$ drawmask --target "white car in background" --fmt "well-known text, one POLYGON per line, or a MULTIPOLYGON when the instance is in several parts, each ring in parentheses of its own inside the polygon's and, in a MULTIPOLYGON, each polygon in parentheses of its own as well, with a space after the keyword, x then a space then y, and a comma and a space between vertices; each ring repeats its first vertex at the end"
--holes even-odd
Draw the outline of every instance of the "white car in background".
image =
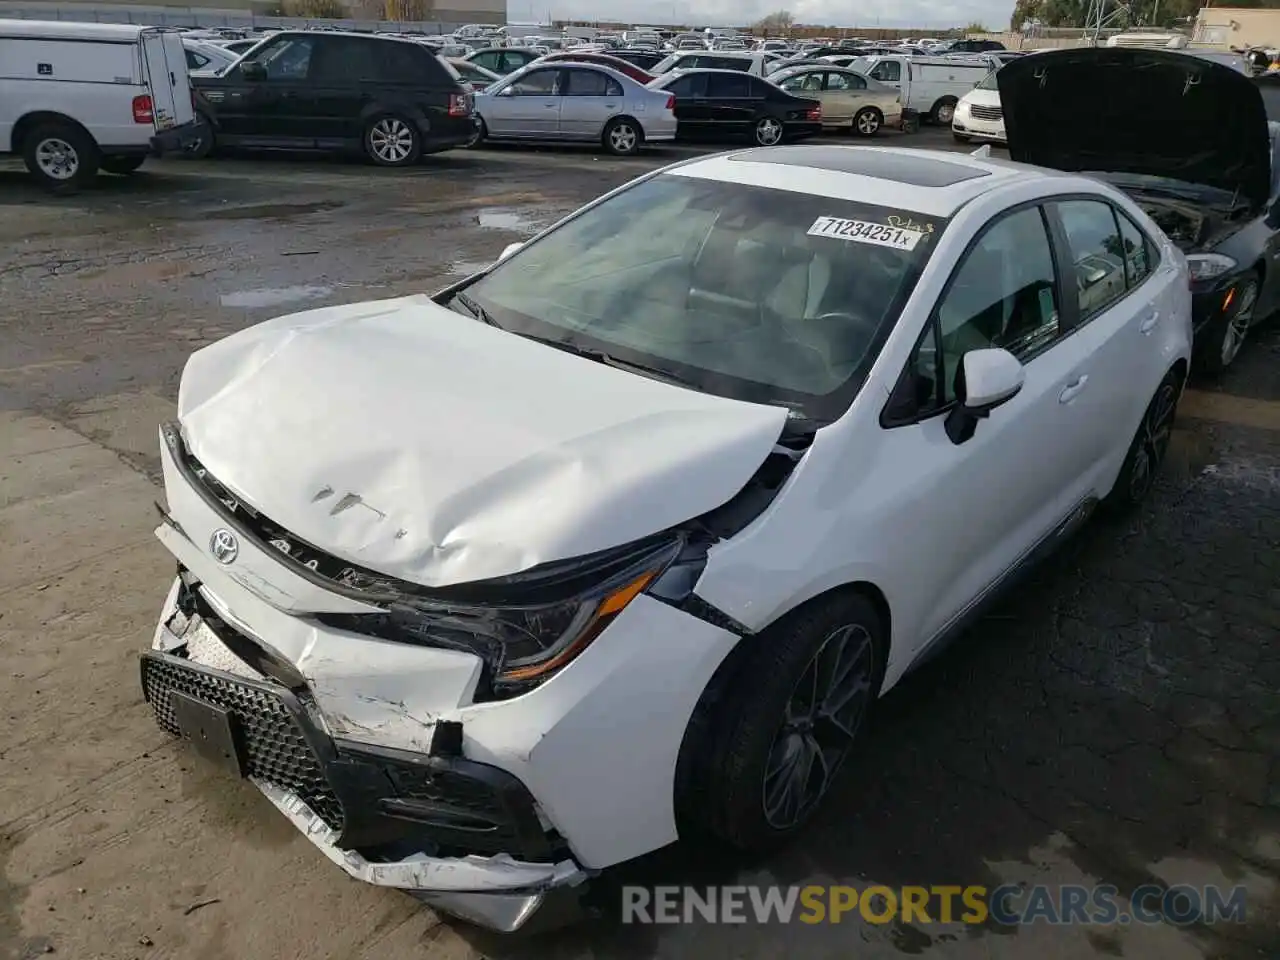
POLYGON ((1187 372, 1191 335, 1187 261, 1132 200, 1096 179, 974 157, 898 148, 775 145, 677 163, 615 190, 439 294, 319 308, 256 325, 194 353, 181 376, 177 420, 160 431, 167 509, 157 534, 179 564, 141 673, 157 722, 230 774, 248 777, 335 865, 362 881, 410 890, 436 908, 512 931, 553 896, 577 897, 593 874, 703 830, 744 851, 766 848, 797 833, 826 798, 878 699, 977 616, 1013 575, 1058 545, 1100 504, 1131 508, 1151 491, 1187 372), (336 382, 361 402, 333 403, 336 382), (1131 248, 1129 270, 1106 251, 1131 248))
POLYGON ((238 61, 241 57, 223 45, 210 41, 194 40, 183 37, 183 44, 189 75, 195 77, 217 75, 238 61))
POLYGON ((993 71, 959 100, 955 107, 952 119, 953 138, 958 142, 966 143, 976 139, 1000 143, 1007 143, 1002 105, 996 81, 996 71, 993 71))

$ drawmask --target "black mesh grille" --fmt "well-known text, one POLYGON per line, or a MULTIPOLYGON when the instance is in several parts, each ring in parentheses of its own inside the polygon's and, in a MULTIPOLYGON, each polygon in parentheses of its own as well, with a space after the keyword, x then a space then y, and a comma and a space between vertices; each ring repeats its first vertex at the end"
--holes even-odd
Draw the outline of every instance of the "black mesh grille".
POLYGON ((237 717, 244 738, 247 773, 299 797, 333 829, 340 831, 343 825, 343 808, 323 774, 322 767, 285 703, 268 690, 227 677, 187 668, 178 663, 148 657, 143 659, 143 687, 160 726, 173 735, 180 735, 168 694, 174 690, 230 711, 237 717))
POLYGON ((978 119, 992 121, 997 121, 1002 119, 1002 107, 998 106, 979 106, 975 105, 970 107, 970 114, 974 119, 978 119))

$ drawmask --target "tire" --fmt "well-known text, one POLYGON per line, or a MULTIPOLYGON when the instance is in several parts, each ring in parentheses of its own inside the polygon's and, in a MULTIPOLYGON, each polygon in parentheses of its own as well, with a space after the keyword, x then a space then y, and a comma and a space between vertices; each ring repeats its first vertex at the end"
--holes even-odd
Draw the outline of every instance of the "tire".
POLYGON ((24 137, 24 160, 28 170, 45 189, 57 194, 75 193, 95 178, 100 164, 100 154, 96 143, 84 130, 70 123, 53 121, 39 125, 24 137))
POLYGON ((475 131, 472 138, 465 145, 467 149, 473 149, 482 145, 487 137, 487 127, 483 119, 478 117, 477 119, 475 131))
POLYGON ((628 117, 619 117, 612 120, 606 125, 602 137, 602 144, 609 153, 615 156, 633 156, 638 153, 643 143, 643 130, 637 122, 628 117))
POLYGON ((213 123, 206 114, 198 114, 198 120, 202 123, 204 132, 200 139, 186 149, 182 154, 182 158, 198 160, 212 156, 217 146, 213 123))
POLYGON ((837 593, 821 597, 792 611, 760 634, 746 639, 731 658, 732 668, 722 677, 718 674, 699 705, 682 747, 677 778, 676 810, 687 832, 705 834, 742 852, 765 852, 797 834, 821 805, 843 761, 849 756, 881 687, 888 648, 884 625, 869 599, 857 593, 837 593), (809 692, 818 675, 814 663, 832 664, 838 662, 851 671, 845 678, 857 680, 852 699, 840 712, 841 721, 801 716, 800 702, 814 700, 809 692), (804 785, 815 789, 804 798, 794 793, 791 807, 778 804, 787 773, 807 757, 811 771, 804 785))
POLYGON ((962 144, 967 144, 971 142, 971 138, 970 136, 958 133, 953 130, 952 134, 955 142, 962 144))
POLYGON ((945 97, 934 104, 930 114, 930 119, 934 124, 950 126, 953 120, 955 108, 958 102, 955 98, 945 97))
POLYGON ((139 169, 146 160, 146 155, 118 156, 103 157, 100 164, 101 170, 122 176, 131 174, 139 169))
POLYGON ((1174 423, 1183 378, 1175 371, 1170 371, 1161 382, 1146 409, 1128 450, 1115 484, 1101 505, 1109 512, 1115 514, 1126 512, 1140 505, 1151 492, 1160 465, 1167 451, 1174 423))
POLYGON ((1255 273, 1239 284, 1231 313, 1219 316, 1205 325, 1196 345, 1197 358, 1204 373, 1212 377, 1221 377, 1234 362, 1254 321, 1254 310, 1260 285, 1260 277, 1255 273))
POLYGON ((854 117, 852 127, 853 132, 860 136, 868 137, 875 136, 883 128, 883 113, 874 107, 867 107, 859 111, 854 117))
POLYGON ((366 155, 377 165, 396 168, 412 166, 418 162, 422 154, 422 147, 420 134, 412 122, 398 115, 387 114, 371 119, 366 128, 363 140, 366 155))
POLYGON ((783 123, 774 116, 767 116, 757 119, 753 129, 753 138, 756 145, 764 147, 777 145, 782 142, 784 130, 783 123))

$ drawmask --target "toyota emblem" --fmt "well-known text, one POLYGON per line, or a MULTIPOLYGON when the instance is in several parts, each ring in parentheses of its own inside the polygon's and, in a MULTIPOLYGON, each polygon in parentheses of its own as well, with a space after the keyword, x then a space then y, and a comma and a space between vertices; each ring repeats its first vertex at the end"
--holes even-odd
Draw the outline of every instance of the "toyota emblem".
POLYGON ((232 563, 238 555, 239 546, 237 538, 228 530, 221 528, 213 532, 210 541, 210 551, 215 560, 222 564, 227 565, 232 563))

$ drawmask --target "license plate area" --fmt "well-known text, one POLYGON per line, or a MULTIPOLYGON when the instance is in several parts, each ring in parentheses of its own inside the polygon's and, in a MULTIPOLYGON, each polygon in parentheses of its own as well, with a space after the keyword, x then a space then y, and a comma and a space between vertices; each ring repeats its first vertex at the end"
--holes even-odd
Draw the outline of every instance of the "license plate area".
POLYGON ((168 694, 175 722, 183 739, 191 742, 198 754, 219 768, 238 777, 246 776, 243 740, 237 719, 231 711, 172 690, 168 694))

